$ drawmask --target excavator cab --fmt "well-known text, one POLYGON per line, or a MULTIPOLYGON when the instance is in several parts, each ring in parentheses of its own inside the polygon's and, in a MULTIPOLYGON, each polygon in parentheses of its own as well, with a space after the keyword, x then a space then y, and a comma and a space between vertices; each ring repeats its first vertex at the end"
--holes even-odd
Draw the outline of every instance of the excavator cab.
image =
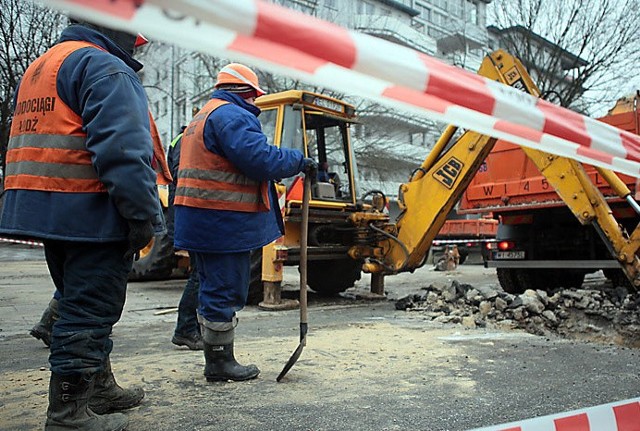
MULTIPOLYGON (((347 103, 327 96, 304 91, 293 90, 259 97, 255 103, 263 110, 259 118, 270 143, 283 148, 294 148, 303 152, 306 157, 313 158, 319 165, 319 175, 312 191, 312 208, 321 202, 343 204, 356 204, 356 191, 354 179, 357 175, 349 134, 349 125, 355 121, 355 109, 347 103)), ((287 201, 302 201, 302 177, 295 177, 282 180, 287 192, 287 201)))

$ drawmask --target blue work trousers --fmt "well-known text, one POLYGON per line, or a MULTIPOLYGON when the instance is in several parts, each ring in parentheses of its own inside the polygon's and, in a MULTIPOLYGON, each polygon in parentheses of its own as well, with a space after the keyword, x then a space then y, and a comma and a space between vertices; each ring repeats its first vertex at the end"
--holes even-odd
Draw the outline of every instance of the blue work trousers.
POLYGON ((76 374, 80 373, 93 374, 102 370, 106 359, 111 352, 113 344, 110 338, 113 325, 120 319, 125 302, 127 279, 132 266, 132 260, 123 258, 129 246, 126 242, 92 243, 52 240, 44 240, 45 256, 49 271, 60 297, 58 303, 59 318, 53 326, 49 360, 52 372, 62 375, 76 374))
POLYGON ((242 309, 246 304, 249 288, 251 266, 250 251, 235 253, 205 253, 195 252, 200 281, 199 306, 199 314, 210 322, 232 322, 236 312, 242 309))
POLYGON ((175 335, 182 336, 187 336, 200 333, 197 317, 199 286, 199 277, 196 259, 194 254, 189 252, 191 270, 178 306, 178 312, 177 323, 175 331, 175 335))

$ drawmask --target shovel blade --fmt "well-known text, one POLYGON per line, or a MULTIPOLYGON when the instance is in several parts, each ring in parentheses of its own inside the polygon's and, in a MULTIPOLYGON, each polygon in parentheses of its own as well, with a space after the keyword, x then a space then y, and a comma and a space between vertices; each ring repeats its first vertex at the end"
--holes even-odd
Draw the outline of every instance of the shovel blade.
POLYGON ((301 355, 301 354, 306 343, 307 324, 301 324, 300 333, 300 342, 298 346, 276 379, 277 382, 280 382, 283 377, 284 377, 297 361, 301 355))

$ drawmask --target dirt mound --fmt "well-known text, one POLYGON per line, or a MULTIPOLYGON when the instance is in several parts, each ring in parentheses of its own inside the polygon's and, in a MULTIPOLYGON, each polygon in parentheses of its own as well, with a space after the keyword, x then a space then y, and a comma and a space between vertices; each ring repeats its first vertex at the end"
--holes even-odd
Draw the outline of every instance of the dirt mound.
POLYGON ((640 294, 630 294, 625 287, 605 287, 598 289, 559 289, 549 293, 543 290, 528 290, 518 296, 490 287, 477 287, 454 280, 450 285, 432 284, 417 294, 410 295, 400 299, 395 303, 396 309, 422 313, 434 321, 444 323, 457 323, 470 327, 483 327, 489 325, 519 329, 538 335, 556 334, 567 338, 587 340, 605 343, 611 343, 640 349, 640 294))

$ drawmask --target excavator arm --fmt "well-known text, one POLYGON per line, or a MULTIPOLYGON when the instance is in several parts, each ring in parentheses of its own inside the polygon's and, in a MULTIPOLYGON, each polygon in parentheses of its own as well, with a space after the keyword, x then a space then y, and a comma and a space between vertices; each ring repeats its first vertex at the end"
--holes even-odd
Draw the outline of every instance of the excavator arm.
MULTIPOLYGON (((398 200, 401 212, 395 224, 387 225, 384 229, 386 234, 375 253, 371 253, 362 269, 366 272, 389 274, 413 270, 423 264, 433 240, 445 222, 448 215, 495 144, 497 139, 471 131, 466 131, 456 138, 458 128, 449 125, 420 167, 415 170, 408 182, 400 186, 398 200)), ((520 61, 499 49, 485 58, 477 74, 496 81, 507 82, 507 74, 511 84, 531 94, 538 95, 538 91, 520 61)), ((359 256, 367 256, 361 252, 359 256)))
MULTIPOLYGON (((370 252, 363 269, 376 275, 389 274, 414 270, 423 264, 433 240, 444 224, 448 215, 495 144, 496 139, 467 130, 454 140, 458 128, 449 125, 423 163, 412 175, 408 182, 399 187, 399 204, 402 211, 395 224, 390 224, 379 230, 385 235, 375 252, 370 252)), ((593 225, 633 285, 639 286, 640 263, 637 253, 640 243, 640 231, 637 227, 629 236, 615 219, 609 206, 597 187, 592 183, 581 164, 574 160, 523 147, 523 149, 581 223, 593 225)), ((477 74, 514 87, 538 97, 540 92, 519 60, 499 49, 485 58, 477 74)), ((621 197, 631 204, 636 211, 640 213, 640 209, 623 182, 612 171, 600 170, 601 174, 621 197)), ((361 249, 358 256, 368 256, 361 249)))

